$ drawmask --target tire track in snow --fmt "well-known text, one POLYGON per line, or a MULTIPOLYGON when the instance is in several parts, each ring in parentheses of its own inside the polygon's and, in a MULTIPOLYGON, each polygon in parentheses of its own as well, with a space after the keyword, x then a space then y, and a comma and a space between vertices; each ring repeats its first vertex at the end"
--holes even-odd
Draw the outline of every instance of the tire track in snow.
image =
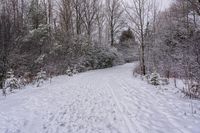
POLYGON ((88 133, 98 132, 102 133, 104 132, 108 132, 108 130, 112 133, 124 133, 123 130, 116 129, 121 125, 116 126, 114 121, 119 122, 121 116, 118 116, 116 111, 115 110, 113 99, 112 98, 111 100, 109 96, 111 94, 106 91, 105 86, 98 86, 98 82, 99 80, 92 81, 90 77, 88 77, 77 86, 76 85, 72 86, 70 87, 72 87, 71 91, 78 94, 73 94, 71 95, 76 95, 79 97, 73 96, 72 98, 74 102, 71 103, 73 104, 66 105, 57 110, 58 113, 51 113, 49 117, 50 122, 47 119, 45 126, 44 124, 44 129, 46 133, 62 133, 62 130, 66 129, 67 132, 73 132, 71 133, 80 132, 90 132, 88 133), (101 127, 95 126, 99 124, 102 125, 103 123, 103 127, 101 127), (69 117, 65 116, 69 114, 69 117), (75 89, 77 91, 72 91, 75 89), (82 121, 81 123, 79 122, 82 121))
MULTIPOLYGON (((135 100, 145 101, 146 102, 141 102, 139 103, 140 107, 138 110, 140 112, 135 113, 134 115, 138 116, 136 115, 139 113, 143 115, 147 115, 148 117, 149 113, 157 114, 155 115, 160 117, 157 118, 163 118, 160 120, 163 120, 168 124, 169 129, 173 130, 174 132, 181 133, 185 132, 189 133, 189 131, 183 127, 181 124, 170 117, 168 117, 168 113, 170 112, 166 105, 165 107, 164 105, 160 106, 160 103, 168 103, 166 97, 160 95, 156 97, 155 96, 154 93, 150 93, 151 90, 149 90, 142 88, 136 88, 129 82, 123 79, 119 76, 118 79, 116 77, 112 77, 112 84, 115 84, 115 92, 113 91, 114 94, 117 98, 115 98, 119 101, 120 98, 122 98, 119 103, 122 108, 123 106, 124 113, 128 114, 134 113, 129 111, 126 101, 128 100, 122 99, 126 97, 124 97, 116 96, 116 94, 126 93, 124 94, 129 97, 130 97, 132 102, 130 103, 134 104, 135 102, 135 100), (135 93, 131 93, 130 91, 130 88, 133 88, 134 92, 135 93), (155 97, 155 98, 155 100, 154 100, 151 98, 149 97, 155 97), (146 95, 145 97, 141 97, 141 96, 145 94, 146 95), (140 97, 137 97, 137 93, 140 96, 140 97), (134 99, 131 98, 135 97, 134 98, 134 99), (156 102, 160 101, 159 102, 159 103, 156 102), (143 109, 147 108, 146 109, 146 110, 143 109), (119 82, 114 82, 117 81, 119 82), (148 108, 150 107, 151 109, 148 108)), ((139 124, 142 124, 142 121, 138 120, 140 121, 138 122, 137 119, 132 120, 132 118, 127 116, 128 117, 130 122, 134 123, 134 121, 137 121, 134 125, 136 127, 136 131, 140 133, 146 132, 144 129, 146 128, 139 124)), ((152 125, 156 127, 158 125, 153 125, 156 123, 150 119, 146 119, 149 121, 150 125, 152 125)), ((137 104, 134 106, 138 106, 137 104)))
POLYGON ((109 84, 108 82, 107 85, 106 85, 109 90, 110 94, 112 95, 113 99, 117 105, 118 111, 119 111, 122 118, 123 118, 126 125, 129 133, 130 133, 134 132, 132 131, 137 132, 137 129, 133 129, 133 127, 131 123, 132 123, 128 117, 125 112, 126 112, 121 104, 113 90, 113 89, 109 84))
POLYGON ((189 103, 180 99, 173 95, 166 95, 157 93, 158 89, 149 85, 137 78, 133 78, 132 73, 132 69, 134 68, 134 64, 127 64, 127 65, 101 70, 97 70, 76 75, 72 77, 62 76, 54 79, 52 84, 47 84, 42 87, 35 89, 31 91, 27 90, 22 94, 17 95, 13 98, 6 99, 6 103, 1 102, 0 125, 0 133, 37 133, 115 133, 169 133, 174 132, 178 133, 182 132, 187 133, 199 133, 200 129, 199 126, 200 120, 198 116, 196 118, 189 116, 190 109, 187 104, 189 103), (182 115, 186 111, 189 115, 187 116, 182 115), (30 117, 31 114, 35 117, 30 117))

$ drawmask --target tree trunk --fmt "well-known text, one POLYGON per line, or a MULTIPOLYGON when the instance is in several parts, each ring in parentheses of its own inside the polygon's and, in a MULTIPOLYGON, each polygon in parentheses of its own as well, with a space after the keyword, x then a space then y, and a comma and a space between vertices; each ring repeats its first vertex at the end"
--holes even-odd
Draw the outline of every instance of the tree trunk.
POLYGON ((146 69, 145 65, 145 61, 144 57, 145 59, 144 46, 144 40, 142 39, 143 40, 141 44, 141 71, 143 75, 146 75, 146 69))

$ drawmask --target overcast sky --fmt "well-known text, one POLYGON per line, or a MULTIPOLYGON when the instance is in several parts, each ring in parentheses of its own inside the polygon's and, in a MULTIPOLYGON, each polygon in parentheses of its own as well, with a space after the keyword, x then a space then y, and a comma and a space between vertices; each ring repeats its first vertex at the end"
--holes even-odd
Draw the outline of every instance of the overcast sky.
MULTIPOLYGON (((158 3, 161 10, 165 10, 165 9, 169 8, 170 4, 175 0, 156 0, 157 4, 158 3)), ((128 2, 134 2, 131 0, 124 0, 128 2)), ((149 0, 152 1, 154 0, 149 0)))
POLYGON ((160 3, 161 9, 164 10, 169 7, 173 0, 158 0, 160 3))

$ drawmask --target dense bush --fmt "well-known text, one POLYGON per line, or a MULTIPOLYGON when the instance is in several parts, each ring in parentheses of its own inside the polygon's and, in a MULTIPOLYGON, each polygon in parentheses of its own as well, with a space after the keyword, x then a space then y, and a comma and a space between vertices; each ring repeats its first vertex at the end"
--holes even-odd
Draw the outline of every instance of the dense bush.
POLYGON ((82 63, 84 64, 82 64, 87 70, 96 69, 101 69, 111 67, 118 64, 123 63, 123 61, 120 56, 120 55, 117 51, 116 49, 108 47, 94 46, 89 46, 87 50, 85 51, 85 55, 83 60, 82 63))
POLYGON ((120 37, 120 43, 126 42, 129 41, 135 42, 135 38, 134 34, 130 28, 127 30, 123 31, 120 37))
POLYGON ((78 72, 84 72, 90 70, 108 68, 106 67, 111 67, 115 65, 123 64, 124 60, 123 59, 119 53, 116 48, 108 46, 100 46, 97 44, 89 43, 85 37, 79 36, 70 40, 70 42, 66 40, 64 37, 58 37, 56 44, 55 42, 53 48, 49 55, 45 58, 45 66, 44 66, 47 73, 54 71, 53 73, 56 75, 65 74, 70 75, 70 76, 78 72))
POLYGON ((18 76, 24 76, 24 74, 30 72, 34 77, 40 70, 42 66, 43 68, 44 59, 48 56, 51 46, 49 42, 50 38, 48 31, 49 30, 49 26, 47 25, 39 25, 38 29, 34 29, 29 31, 27 34, 21 37, 17 40, 17 45, 18 43, 19 47, 17 47, 10 53, 9 62, 9 67, 13 68, 18 76))
POLYGON ((187 96, 191 98, 195 98, 200 99, 200 85, 197 83, 187 83, 185 88, 183 89, 183 93, 187 96))
POLYGON ((46 71, 42 70, 41 71, 37 73, 37 75, 35 79, 35 83, 37 87, 41 86, 44 82, 46 79, 47 81, 47 76, 46 71))

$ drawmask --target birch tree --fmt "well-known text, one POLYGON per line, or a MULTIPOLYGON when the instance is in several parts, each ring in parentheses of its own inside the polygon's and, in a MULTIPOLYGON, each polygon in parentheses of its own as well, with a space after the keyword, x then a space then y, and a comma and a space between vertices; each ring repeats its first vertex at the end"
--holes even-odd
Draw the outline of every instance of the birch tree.
POLYGON ((115 39, 117 32, 119 32, 120 29, 123 25, 122 17, 123 11, 121 5, 120 0, 107 0, 106 3, 106 8, 107 18, 109 30, 110 40, 110 45, 113 46, 114 44, 115 39))
POLYGON ((77 36, 81 35, 82 31, 82 18, 81 20, 82 16, 82 12, 83 8, 82 3, 80 0, 73 0, 73 6, 74 10, 75 14, 74 12, 75 16, 75 28, 76 32, 75 30, 76 35, 79 35, 77 36))
POLYGON ((153 1, 143 0, 132 0, 129 2, 124 4, 125 9, 128 17, 129 19, 130 26, 135 33, 136 36, 140 44, 140 65, 142 74, 144 75, 146 74, 145 57, 145 32, 146 26, 149 22, 148 23, 149 19, 150 8, 152 3, 151 2, 153 1))
POLYGON ((85 28, 87 37, 89 42, 93 41, 92 40, 92 34, 96 19, 98 11, 98 4, 99 0, 84 0, 82 1, 83 5, 83 16, 81 17, 85 28))
POLYGON ((73 32, 73 28, 72 24, 73 26, 72 15, 73 14, 72 7, 72 0, 61 0, 61 2, 59 6, 60 8, 60 22, 61 30, 66 33, 67 37, 70 37, 72 34, 73 32))
POLYGON ((99 2, 97 15, 96 20, 97 25, 98 37, 98 41, 99 45, 102 45, 103 41, 103 35, 105 20, 105 15, 104 6, 103 2, 99 2))

